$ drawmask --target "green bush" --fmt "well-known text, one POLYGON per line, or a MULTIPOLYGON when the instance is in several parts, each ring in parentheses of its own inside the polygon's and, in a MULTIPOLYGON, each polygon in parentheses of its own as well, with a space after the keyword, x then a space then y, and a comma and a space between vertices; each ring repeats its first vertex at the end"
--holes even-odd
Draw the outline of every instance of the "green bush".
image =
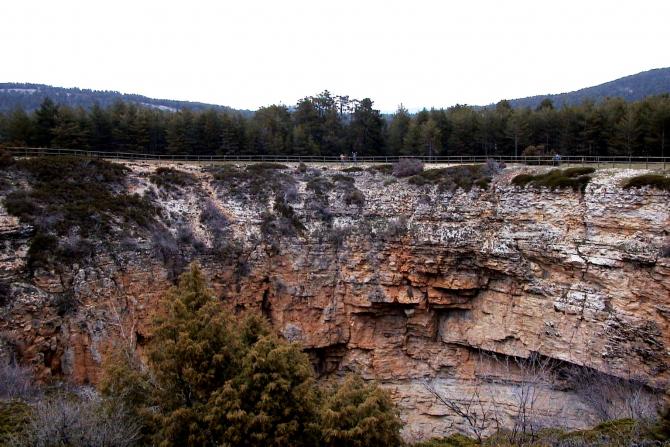
POLYGON ((317 196, 325 196, 330 191, 334 188, 333 183, 325 177, 318 176, 312 178, 308 181, 306 185, 306 189, 313 192, 317 196))
POLYGON ((4 200, 4 205, 8 213, 17 217, 24 221, 29 221, 36 211, 36 207, 34 203, 33 199, 29 193, 22 190, 9 193, 4 200))
POLYGON ((82 259, 91 252, 91 247, 86 238, 92 236, 103 238, 109 234, 113 227, 133 223, 146 227, 154 221, 156 210, 147 200, 137 195, 123 193, 128 168, 99 159, 89 159, 78 157, 36 157, 18 160, 15 169, 27 173, 30 188, 26 190, 15 190, 5 197, 4 204, 8 212, 36 228, 36 233, 30 244, 29 255, 29 266, 34 267, 40 265, 46 266, 56 261, 67 262, 82 259))
POLYGON ((514 185, 521 187, 530 186, 536 188, 545 187, 551 189, 565 189, 569 188, 578 191, 584 192, 591 178, 588 174, 595 172, 595 168, 583 167, 575 167, 562 170, 558 169, 554 169, 544 174, 535 175, 525 174, 520 174, 514 177, 511 182, 514 185))
POLYGON ((567 177, 577 177, 594 173, 597 169, 590 167, 573 167, 571 168, 567 168, 562 170, 563 175, 567 177))
POLYGON ((5 205, 10 213, 46 232, 64 235, 76 227, 83 237, 90 234, 104 235, 109 232, 112 222, 133 222, 146 227, 155 217, 155 208, 140 196, 121 193, 128 169, 124 166, 97 159, 88 159, 73 157, 36 157, 17 161, 16 167, 30 174, 30 191, 19 190, 8 195, 5 200, 5 205), (46 220, 41 216, 49 216, 46 220))
POLYGON ((29 405, 20 401, 0 401, 0 445, 6 445, 11 438, 17 437, 21 437, 22 433, 25 431, 29 424, 32 411, 29 405))
POLYGON ((305 226, 301 222, 291 206, 280 196, 276 196, 273 208, 274 213, 265 213, 261 225, 261 232, 266 235, 285 236, 293 236, 301 233, 305 230, 305 226))
POLYGON ((648 187, 664 191, 670 191, 670 177, 658 174, 645 174, 629 178, 623 185, 624 189, 648 187))
POLYGON ((365 197, 363 193, 359 190, 354 188, 353 190, 348 190, 343 197, 346 204, 349 205, 354 205, 360 207, 364 206, 365 202, 365 197))
POLYGON ((214 180, 221 186, 227 189, 230 194, 240 199, 246 199, 255 202, 261 202, 267 200, 273 195, 286 191, 295 185, 296 181, 294 177, 287 173, 277 171, 289 168, 284 165, 273 163, 257 163, 250 164, 244 169, 231 165, 225 165, 213 171, 214 180))
POLYGON ((40 266, 45 267, 49 265, 58 248, 58 238, 54 235, 41 232, 37 232, 31 240, 29 245, 28 254, 28 267, 32 270, 40 266))
POLYGON ((172 168, 160 167, 148 178, 156 185, 167 189, 173 189, 177 187, 184 187, 193 185, 195 183, 196 179, 194 175, 189 173, 172 168))
POLYGON ((38 182, 55 182, 64 181, 72 183, 83 182, 90 183, 94 181, 102 183, 119 183, 123 182, 129 169, 122 165, 95 158, 90 159, 71 156, 54 156, 52 157, 34 157, 22 159, 17 162, 17 167, 32 174, 38 182))
POLYGON ((367 171, 373 173, 373 174, 380 173, 386 175, 391 175, 393 172, 393 165, 389 164, 383 164, 379 165, 375 165, 368 168, 367 171))
POLYGON ((414 444, 413 447, 474 447, 479 445, 476 441, 463 435, 459 434, 455 434, 445 438, 434 439, 414 444))
POLYGON ((358 172, 362 172, 367 170, 359 166, 350 166, 352 167, 348 167, 341 170, 343 172, 349 173, 358 172))
POLYGON ((366 384, 359 376, 348 375, 340 386, 331 390, 321 406, 320 415, 320 428, 324 447, 356 447, 399 446, 404 445, 400 436, 400 430, 402 426, 397 410, 388 393, 373 384, 366 384))
POLYGON ((335 174, 330 178, 337 183, 344 184, 353 184, 355 183, 355 179, 353 177, 341 174, 335 174))
POLYGON ((284 164, 269 162, 260 162, 258 163, 252 163, 247 166, 246 170, 252 172, 256 172, 268 170, 286 170, 290 168, 284 164))
POLYGON ((336 174, 331 177, 338 189, 343 192, 342 198, 346 205, 354 205, 360 207, 364 206, 365 202, 365 197, 363 193, 355 187, 355 179, 352 177, 340 174, 336 174))
POLYGON ((460 188, 467 192, 476 186, 486 190, 491 179, 491 174, 485 165, 460 165, 445 168, 425 170, 416 175, 409 177, 408 183, 418 186, 431 185, 437 185, 440 191, 454 191, 460 188))
POLYGON ((622 419, 604 422, 591 429, 569 432, 558 436, 559 445, 607 446, 626 446, 635 445, 644 440, 650 440, 651 436, 649 431, 649 427, 643 422, 630 419, 622 419))
MULTIPOLYGON (((568 431, 558 428, 544 428, 534 433, 516 434, 506 430, 501 430, 484 439, 480 445, 487 447, 517 447, 521 446, 534 447, 575 447, 650 446, 658 446, 667 445, 656 440, 666 440, 665 434, 655 438, 648 422, 629 419, 620 419, 602 423, 591 429, 584 430, 568 431)), ((461 435, 454 435, 441 439, 435 439, 416 444, 417 447, 469 447, 479 445, 476 441, 461 435)))

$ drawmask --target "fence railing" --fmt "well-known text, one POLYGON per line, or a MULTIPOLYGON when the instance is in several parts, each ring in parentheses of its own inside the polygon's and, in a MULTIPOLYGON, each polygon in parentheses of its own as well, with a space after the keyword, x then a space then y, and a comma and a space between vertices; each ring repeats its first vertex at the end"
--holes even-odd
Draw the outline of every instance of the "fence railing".
POLYGON ((291 155, 248 155, 240 154, 218 155, 204 155, 158 154, 129 152, 51 148, 11 147, 7 149, 16 157, 53 156, 65 155, 119 160, 156 161, 209 162, 241 162, 330 163, 394 163, 403 158, 421 159, 424 163, 437 164, 458 164, 483 163, 489 159, 511 163, 518 163, 534 165, 578 164, 605 165, 627 165, 631 167, 652 166, 665 168, 670 165, 670 157, 646 156, 562 156, 559 161, 553 155, 525 156, 492 155, 452 156, 359 156, 354 159, 349 156, 343 159, 339 156, 291 155))

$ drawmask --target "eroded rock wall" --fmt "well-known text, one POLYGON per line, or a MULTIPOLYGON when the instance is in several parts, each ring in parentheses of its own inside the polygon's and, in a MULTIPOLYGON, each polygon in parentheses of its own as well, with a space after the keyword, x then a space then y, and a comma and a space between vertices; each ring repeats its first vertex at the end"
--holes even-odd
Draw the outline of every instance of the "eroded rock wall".
MULTIPOLYGON (((652 190, 624 190, 618 185, 635 171, 600 169, 584 192, 521 189, 510 185, 510 179, 524 168, 508 168, 485 190, 441 192, 434 186, 417 186, 366 171, 343 173, 334 168, 290 172, 296 187, 285 199, 300 224, 272 216, 275 197, 288 191, 275 191, 258 201, 214 180, 209 170, 196 166, 175 166, 198 177, 195 185, 164 190, 148 181, 155 165, 132 163, 128 190, 147 194, 162 211, 161 220, 176 236, 178 250, 165 254, 147 229, 97 241, 93 257, 51 269, 28 269, 28 246, 33 230, 0 207, 0 327, 5 355, 16 355, 33 366, 43 379, 59 374, 80 383, 96 382, 102 358, 114 341, 141 346, 150 335, 149 319, 156 302, 185 263, 196 259, 204 267, 217 294, 235 310, 254 309, 264 313, 283 336, 304 346, 324 381, 352 369, 387 386, 400 406, 408 439, 422 439, 468 428, 430 392, 430 387, 446 398, 469 399, 474 389, 501 412, 503 422, 510 424, 520 389, 531 379, 517 367, 519 359, 542 358, 563 365, 578 365, 613 376, 638 379, 653 389, 665 389, 669 376, 670 259, 660 254, 670 231, 670 194, 652 190), (336 176, 347 175, 348 189, 334 187, 319 196, 309 182, 318 177, 337 183, 336 176), (225 218, 213 229, 200 217, 206 206, 214 206, 225 218), (364 202, 348 200, 352 184, 364 197, 364 202), (193 236, 185 241, 175 233, 187 226, 193 236)), ((542 382, 536 412, 549 422, 577 428, 596 421, 597 414, 573 389, 554 377, 542 382)))

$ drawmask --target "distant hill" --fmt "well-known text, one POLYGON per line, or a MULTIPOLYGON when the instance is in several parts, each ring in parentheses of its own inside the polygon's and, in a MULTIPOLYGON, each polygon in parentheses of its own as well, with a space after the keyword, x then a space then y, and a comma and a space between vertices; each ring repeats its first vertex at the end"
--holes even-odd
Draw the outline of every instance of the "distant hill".
POLYGON ((82 107, 88 110, 96 103, 103 107, 108 107, 120 100, 125 102, 134 103, 141 106, 170 111, 175 111, 183 109, 200 110, 213 108, 217 110, 242 113, 246 115, 253 112, 246 110, 238 110, 225 106, 194 102, 159 99, 155 99, 135 94, 125 94, 114 91, 102 91, 85 89, 56 87, 40 84, 16 83, 0 83, 0 112, 8 112, 18 107, 28 111, 36 110, 47 96, 57 103, 73 107, 82 107))
POLYGON ((546 98, 552 99, 555 107, 578 104, 586 100, 601 101, 609 97, 620 97, 628 101, 634 101, 643 99, 648 96, 670 93, 670 67, 654 69, 618 79, 595 86, 565 93, 541 95, 517 99, 509 100, 511 106, 515 108, 529 107, 534 109, 546 98))

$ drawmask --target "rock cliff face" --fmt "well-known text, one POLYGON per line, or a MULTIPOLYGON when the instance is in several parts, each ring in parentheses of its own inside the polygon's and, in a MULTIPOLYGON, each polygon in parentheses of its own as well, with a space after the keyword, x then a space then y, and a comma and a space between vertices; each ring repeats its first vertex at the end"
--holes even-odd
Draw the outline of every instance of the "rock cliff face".
POLYGON ((512 186, 509 179, 528 168, 509 168, 496 176, 487 190, 441 191, 430 185, 418 186, 367 171, 341 172, 336 168, 278 171, 266 181, 270 193, 253 196, 241 189, 242 180, 218 181, 208 169, 195 166, 174 166, 196 176, 193 185, 159 188, 148 180, 156 166, 132 162, 127 187, 132 192, 145 193, 161 211, 160 221, 170 230, 160 238, 143 228, 95 241, 94 255, 49 269, 28 267, 28 246, 34 230, 0 208, 0 328, 5 356, 11 352, 33 366, 42 379, 62 375, 78 383, 96 382, 102 358, 114 341, 142 345, 150 336, 149 319, 156 302, 185 263, 196 259, 204 267, 216 291, 235 313, 249 308, 263 312, 286 339, 301 343, 312 358, 317 372, 324 381, 352 369, 388 388, 400 406, 407 439, 420 439, 469 428, 444 402, 477 402, 494 410, 502 424, 512 424, 520 397, 532 386, 534 413, 541 423, 580 427, 597 421, 598 411, 565 373, 577 370, 644 383, 648 392, 664 389, 670 376, 670 259, 662 254, 670 232, 670 194, 652 190, 623 190, 618 185, 635 171, 600 169, 584 192, 525 189, 512 186))

